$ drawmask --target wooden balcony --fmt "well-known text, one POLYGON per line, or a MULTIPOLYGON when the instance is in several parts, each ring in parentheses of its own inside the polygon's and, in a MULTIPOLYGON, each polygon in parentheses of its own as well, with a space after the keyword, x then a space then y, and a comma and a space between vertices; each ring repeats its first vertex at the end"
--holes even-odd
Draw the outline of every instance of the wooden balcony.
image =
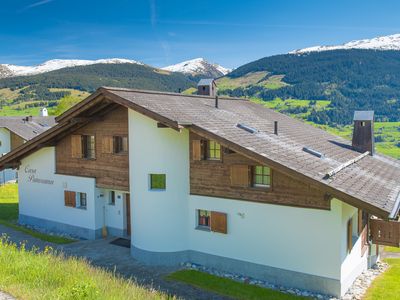
POLYGON ((400 222, 394 221, 386 221, 378 219, 370 219, 370 233, 373 243, 379 245, 383 245, 396 247, 400 247, 400 222))

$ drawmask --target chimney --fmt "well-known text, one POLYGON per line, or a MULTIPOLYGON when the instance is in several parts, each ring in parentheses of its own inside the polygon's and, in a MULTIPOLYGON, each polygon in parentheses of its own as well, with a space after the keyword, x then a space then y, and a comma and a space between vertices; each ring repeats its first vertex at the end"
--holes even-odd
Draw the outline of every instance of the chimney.
POLYGON ((354 121, 354 125, 352 142, 352 146, 355 150, 363 153, 369 151, 372 156, 374 153, 374 111, 355 111, 353 121, 354 121))
POLYGON ((201 79, 198 84, 197 86, 198 90, 197 94, 199 95, 203 95, 208 96, 215 97, 217 93, 217 87, 214 79, 210 78, 208 79, 201 79))
POLYGON ((31 122, 32 120, 32 116, 26 116, 23 120, 26 122, 31 122))
POLYGON ((274 134, 277 135, 278 135, 278 121, 274 121, 274 134))
POLYGON ((42 117, 47 117, 48 115, 48 111, 46 107, 42 107, 40 110, 39 116, 42 117))

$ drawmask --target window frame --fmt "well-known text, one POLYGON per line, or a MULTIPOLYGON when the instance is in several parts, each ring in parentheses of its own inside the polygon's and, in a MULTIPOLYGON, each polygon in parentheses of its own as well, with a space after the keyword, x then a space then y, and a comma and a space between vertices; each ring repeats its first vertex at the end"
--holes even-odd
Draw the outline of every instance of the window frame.
POLYGON ((255 166, 251 166, 251 187, 255 188, 268 189, 272 187, 272 170, 270 167, 261 165, 257 165, 255 166), (257 181, 257 177, 258 177, 261 176, 263 183, 265 178, 269 181, 269 184, 259 183, 257 181), (261 168, 259 167, 263 168, 261 173, 257 173, 257 168, 261 168), (266 173, 265 170, 269 170, 266 173))
POLYGON ((166 174, 164 173, 150 173, 149 176, 149 190, 152 191, 165 191, 166 189, 166 174), (161 188, 159 187, 153 186, 153 177, 156 176, 163 176, 163 184, 161 188))
POLYGON ((206 148, 205 154, 205 159, 211 161, 221 161, 222 159, 222 148, 221 144, 214 140, 207 140, 205 144, 206 148), (219 155, 216 154, 219 152, 219 155), (213 145, 213 147, 210 146, 213 145))
POLYGON ((115 191, 111 190, 113 191, 110 191, 109 195, 109 199, 108 204, 112 206, 115 206, 116 200, 116 195, 115 191))
POLYGON ((96 140, 95 135, 87 134, 82 134, 81 137, 81 144, 82 150, 81 148, 82 157, 83 159, 92 160, 96 159, 96 140), (88 147, 89 144, 92 147, 88 147))
POLYGON ((113 137, 113 154, 127 154, 128 152, 128 137, 125 135, 116 135, 114 136, 113 137), (124 145, 126 145, 126 147, 124 150, 124 145))
POLYGON ((76 208, 83 209, 87 210, 87 193, 83 192, 76 192, 77 201, 76 202, 76 208), (82 204, 83 202, 84 204, 84 205, 82 204), (83 196, 85 197, 82 197, 83 196))
POLYGON ((210 210, 200 209, 196 209, 196 229, 207 231, 211 231, 211 212, 210 210), (204 218, 204 222, 209 224, 206 225, 204 224, 200 224, 200 222, 202 219, 203 218, 204 218), (205 216, 201 216, 201 213, 205 213, 205 216))

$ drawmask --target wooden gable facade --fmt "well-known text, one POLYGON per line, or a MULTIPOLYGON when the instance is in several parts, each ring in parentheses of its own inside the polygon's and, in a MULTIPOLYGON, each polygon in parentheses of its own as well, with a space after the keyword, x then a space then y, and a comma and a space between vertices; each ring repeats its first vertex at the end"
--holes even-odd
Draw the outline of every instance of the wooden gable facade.
POLYGON ((201 144, 208 139, 191 132, 190 137, 190 193, 194 195, 198 195, 225 198, 292 206, 322 209, 330 209, 330 199, 325 192, 319 190, 306 183, 288 176, 275 169, 271 169, 271 182, 270 186, 266 188, 254 187, 251 183, 251 168, 260 164, 227 148, 221 147, 221 158, 218 160, 212 160, 202 159, 203 154, 201 148, 201 144))
POLYGON ((67 175, 95 177, 97 187, 114 189, 118 190, 129 191, 129 151, 124 151, 120 153, 114 153, 113 149, 114 137, 124 137, 127 141, 128 133, 128 109, 119 105, 117 108, 109 112, 97 120, 93 121, 63 137, 56 145, 56 173, 67 175), (94 157, 90 158, 85 158, 81 155, 83 146, 81 140, 81 136, 94 136, 94 157))

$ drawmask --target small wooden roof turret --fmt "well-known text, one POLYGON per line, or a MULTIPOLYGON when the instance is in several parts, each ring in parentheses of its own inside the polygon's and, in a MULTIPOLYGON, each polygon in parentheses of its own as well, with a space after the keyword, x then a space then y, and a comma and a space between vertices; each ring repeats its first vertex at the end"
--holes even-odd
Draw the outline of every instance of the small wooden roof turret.
POLYGON ((216 83, 214 79, 210 78, 211 79, 201 79, 198 84, 197 86, 198 90, 198 95, 204 95, 208 96, 215 97, 217 93, 217 87, 216 83))
POLYGON ((360 152, 364 152, 369 151, 370 155, 374 155, 374 111, 355 111, 353 121, 354 121, 354 125, 352 143, 352 147, 356 150, 360 152))

